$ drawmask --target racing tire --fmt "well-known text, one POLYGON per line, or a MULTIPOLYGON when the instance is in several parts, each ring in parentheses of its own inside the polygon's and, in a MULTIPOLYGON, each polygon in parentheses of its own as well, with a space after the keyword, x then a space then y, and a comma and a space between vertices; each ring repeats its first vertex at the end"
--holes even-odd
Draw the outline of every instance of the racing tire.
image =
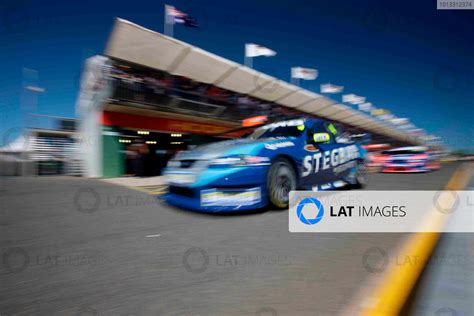
POLYGON ((352 186, 353 188, 360 189, 366 186, 368 182, 369 172, 364 162, 358 162, 357 164, 357 168, 354 174, 354 182, 352 186))
POLYGON ((289 192, 296 189, 296 184, 297 182, 295 170, 291 164, 287 159, 283 158, 277 158, 272 164, 269 169, 267 176, 267 183, 268 197, 271 204, 275 207, 279 209, 283 209, 288 207, 289 203, 289 192))

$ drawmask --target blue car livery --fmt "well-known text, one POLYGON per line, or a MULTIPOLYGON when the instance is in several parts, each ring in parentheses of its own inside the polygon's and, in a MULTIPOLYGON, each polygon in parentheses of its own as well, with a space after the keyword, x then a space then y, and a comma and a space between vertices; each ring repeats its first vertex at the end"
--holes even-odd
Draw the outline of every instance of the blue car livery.
POLYGON ((211 212, 220 212, 256 209, 271 205, 278 208, 288 208, 289 192, 293 190, 322 190, 336 188, 346 185, 363 186, 367 180, 364 163, 365 151, 362 146, 342 134, 332 123, 317 119, 296 119, 269 124, 258 128, 247 138, 219 142, 200 146, 190 151, 181 152, 168 162, 165 174, 170 191, 162 197, 170 204, 189 209, 211 212))

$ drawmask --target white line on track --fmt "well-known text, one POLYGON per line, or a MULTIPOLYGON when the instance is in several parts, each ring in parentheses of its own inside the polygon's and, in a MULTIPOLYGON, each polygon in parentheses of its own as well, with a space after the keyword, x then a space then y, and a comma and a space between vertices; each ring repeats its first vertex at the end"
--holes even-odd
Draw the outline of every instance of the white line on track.
POLYGON ((160 234, 156 234, 154 235, 147 235, 146 238, 152 238, 159 237, 162 235, 160 234))

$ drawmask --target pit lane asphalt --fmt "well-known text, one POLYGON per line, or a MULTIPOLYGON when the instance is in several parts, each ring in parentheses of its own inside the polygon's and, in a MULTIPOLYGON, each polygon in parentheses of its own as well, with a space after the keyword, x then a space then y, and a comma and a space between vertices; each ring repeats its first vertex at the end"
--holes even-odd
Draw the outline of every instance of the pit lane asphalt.
MULTIPOLYGON (((207 215, 180 210, 169 206, 142 192, 94 180, 63 177, 38 177, 34 178, 0 178, 0 253, 2 262, 0 268, 0 315, 333 315, 347 304, 368 278, 379 272, 380 263, 367 261, 368 253, 374 249, 390 252, 406 234, 303 234, 288 233, 288 212, 274 210, 231 216, 207 215)), ((441 190, 459 164, 452 163, 437 172, 426 174, 372 174, 368 190, 441 190)))

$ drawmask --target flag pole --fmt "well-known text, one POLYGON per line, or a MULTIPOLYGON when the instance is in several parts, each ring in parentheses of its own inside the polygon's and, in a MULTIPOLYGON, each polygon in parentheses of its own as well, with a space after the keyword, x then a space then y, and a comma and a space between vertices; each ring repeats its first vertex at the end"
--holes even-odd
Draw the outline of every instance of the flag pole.
POLYGON ((245 56, 244 61, 244 65, 250 68, 253 68, 253 57, 249 57, 245 56))
POLYGON ((246 43, 244 46, 244 65, 250 68, 253 68, 253 58, 254 57, 248 56, 252 54, 250 54, 250 44, 246 43))
POLYGON ((299 87, 300 86, 300 82, 299 80, 301 79, 294 77, 293 78, 293 73, 291 70, 290 79, 290 83, 294 85, 299 87))
POLYGON ((165 3, 164 21, 164 34, 170 37, 173 37, 174 29, 174 19, 172 23, 170 20, 170 18, 168 14, 168 9, 170 6, 166 4, 165 3))

